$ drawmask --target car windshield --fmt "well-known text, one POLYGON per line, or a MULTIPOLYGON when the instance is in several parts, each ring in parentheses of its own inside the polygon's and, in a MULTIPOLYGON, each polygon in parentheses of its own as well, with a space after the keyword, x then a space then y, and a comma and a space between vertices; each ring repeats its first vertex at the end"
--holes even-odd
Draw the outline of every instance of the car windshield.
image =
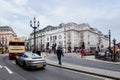
POLYGON ((34 53, 27 53, 25 54, 31 58, 40 57, 40 56, 34 53))
POLYGON ((22 57, 27 58, 28 56, 24 54, 22 54, 18 56, 22 57))

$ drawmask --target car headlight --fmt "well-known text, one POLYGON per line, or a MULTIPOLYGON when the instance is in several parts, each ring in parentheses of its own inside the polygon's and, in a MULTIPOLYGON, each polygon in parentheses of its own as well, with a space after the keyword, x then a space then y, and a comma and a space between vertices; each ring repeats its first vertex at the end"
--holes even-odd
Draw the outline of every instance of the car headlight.
POLYGON ((43 60, 45 60, 45 57, 42 57, 43 60))

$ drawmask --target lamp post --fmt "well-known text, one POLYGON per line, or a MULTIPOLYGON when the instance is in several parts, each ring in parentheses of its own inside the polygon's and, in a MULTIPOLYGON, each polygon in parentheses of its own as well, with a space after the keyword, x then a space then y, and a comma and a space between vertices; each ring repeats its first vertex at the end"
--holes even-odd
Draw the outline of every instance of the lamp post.
POLYGON ((111 32, 109 28, 109 34, 108 32, 109 36, 109 46, 108 50, 109 48, 109 53, 111 53, 111 61, 113 57, 112 55, 111 48, 111 32))
POLYGON ((35 16, 33 22, 34 24, 32 26, 32 21, 30 19, 30 28, 31 26, 34 30, 34 44, 33 49, 35 53, 36 50, 36 30, 39 26, 39 20, 36 25, 36 21, 35 16))
POLYGON ((111 31, 109 29, 109 54, 111 51, 111 31))
POLYGON ((116 54, 115 49, 116 39, 113 39, 114 49, 113 47, 114 57, 114 61, 116 61, 116 54))

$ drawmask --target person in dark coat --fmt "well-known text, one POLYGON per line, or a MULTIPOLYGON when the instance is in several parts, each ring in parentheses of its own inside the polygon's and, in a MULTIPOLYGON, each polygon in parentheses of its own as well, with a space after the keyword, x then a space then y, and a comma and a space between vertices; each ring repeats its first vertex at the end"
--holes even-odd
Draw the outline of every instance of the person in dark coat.
POLYGON ((60 47, 58 47, 57 52, 57 56, 59 63, 59 65, 62 65, 61 58, 61 56, 65 56, 63 54, 62 48, 60 47))

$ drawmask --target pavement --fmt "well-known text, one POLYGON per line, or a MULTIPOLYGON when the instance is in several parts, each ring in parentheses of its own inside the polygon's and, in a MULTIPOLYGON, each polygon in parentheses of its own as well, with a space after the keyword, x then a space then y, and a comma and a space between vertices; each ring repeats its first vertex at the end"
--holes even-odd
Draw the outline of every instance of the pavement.
POLYGON ((94 55, 90 55, 92 56, 86 56, 82 59, 88 60, 101 62, 106 63, 115 64, 120 65, 120 62, 116 62, 108 61, 97 59, 96 60, 94 55))
MULTIPOLYGON (((56 61, 51 60, 48 58, 55 55, 53 54, 42 54, 42 57, 43 55, 46 59, 47 64, 49 65, 58 67, 71 70, 85 73, 96 75, 109 78, 117 80, 120 80, 120 72, 116 71, 101 69, 97 68, 87 67, 79 65, 74 64, 74 65, 70 63, 63 62, 62 65, 58 65, 58 62, 56 61)), ((68 54, 76 58, 84 59, 87 60, 96 61, 100 62, 113 64, 120 65, 120 62, 112 62, 106 61, 95 59, 95 57, 93 56, 85 56, 84 58, 80 58, 80 55, 79 54, 71 53, 65 53, 68 54)))

